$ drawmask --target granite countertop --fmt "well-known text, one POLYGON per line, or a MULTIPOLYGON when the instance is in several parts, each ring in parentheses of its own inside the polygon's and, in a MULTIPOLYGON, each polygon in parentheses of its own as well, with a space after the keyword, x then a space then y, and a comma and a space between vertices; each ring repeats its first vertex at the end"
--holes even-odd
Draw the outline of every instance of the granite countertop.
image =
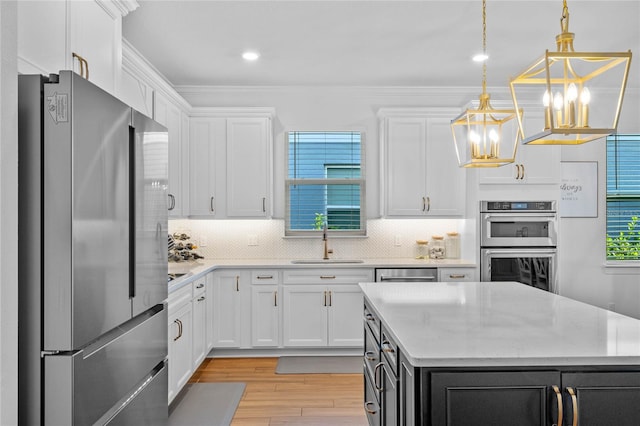
POLYGON ((360 285, 371 307, 412 365, 419 367, 555 366, 588 365, 636 365, 640 363, 640 321, 616 313, 518 283, 506 282, 429 283, 428 284, 402 283, 364 283, 360 285))
MULTIPOLYGON (((462 259, 441 259, 379 258, 368 258, 356 263, 307 263, 303 264, 293 263, 291 259, 219 259, 215 260, 203 259, 194 261, 174 262, 169 262, 168 270, 169 274, 186 274, 169 282, 169 294, 195 279, 215 269, 226 268, 251 269, 272 268, 302 268, 306 269, 317 268, 356 268, 360 267, 375 268, 394 267, 392 268, 407 267, 476 267, 477 263, 462 259)), ((331 259, 338 262, 342 259, 331 259)))

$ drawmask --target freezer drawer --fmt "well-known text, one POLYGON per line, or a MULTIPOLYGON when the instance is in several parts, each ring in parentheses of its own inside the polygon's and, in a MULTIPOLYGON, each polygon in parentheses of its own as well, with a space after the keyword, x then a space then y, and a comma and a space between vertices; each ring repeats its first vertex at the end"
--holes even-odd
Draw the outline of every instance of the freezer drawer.
MULTIPOLYGON (((156 367, 167 358, 167 311, 164 305, 157 306, 106 334, 103 338, 76 352, 65 352, 55 355, 44 356, 44 383, 45 389, 44 412, 44 425, 78 425, 93 424, 104 415, 129 397, 133 396, 140 385, 156 367)), ((164 380, 165 397, 161 400, 166 402, 166 374, 164 380)))

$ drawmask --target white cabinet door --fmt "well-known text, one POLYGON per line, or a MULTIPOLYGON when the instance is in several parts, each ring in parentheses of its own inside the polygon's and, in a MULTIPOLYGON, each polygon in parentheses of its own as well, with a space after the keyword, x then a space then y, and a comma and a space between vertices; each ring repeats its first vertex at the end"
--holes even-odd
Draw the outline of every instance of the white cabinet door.
POLYGON ((386 165, 384 178, 386 182, 386 216, 416 216, 423 215, 426 211, 426 169, 425 164, 426 150, 426 121, 422 118, 409 117, 405 118, 394 118, 387 119, 385 142, 383 147, 386 165))
POLYGON ((450 117, 442 117, 433 113, 421 112, 414 113, 406 112, 407 116, 397 115, 382 118, 382 154, 385 167, 383 180, 385 199, 384 203, 385 215, 391 217, 420 217, 425 216, 448 217, 463 216, 464 210, 466 177, 463 169, 458 167, 450 126, 450 117))
POLYGON ((436 216, 460 216, 464 215, 466 179, 465 169, 458 167, 457 159, 450 124, 451 118, 427 118, 426 167, 426 191, 427 203, 426 214, 436 216))
POLYGON ((206 301, 206 350, 207 354, 214 346, 214 317, 215 307, 213 293, 214 295, 214 276, 212 271, 205 276, 206 284, 206 292, 207 296, 206 301))
POLYGON ((193 372, 192 339, 193 339, 192 332, 193 327, 192 316, 192 304, 190 300, 189 303, 185 304, 178 310, 169 316, 168 339, 168 346, 169 372, 168 401, 171 402, 186 383, 187 383, 193 372))
POLYGON ((270 118, 228 118, 227 123, 227 130, 226 153, 227 161, 226 168, 227 172, 226 197, 227 217, 267 217, 269 213, 271 178, 271 131, 270 118))
POLYGON ((344 347, 363 346, 364 344, 362 328, 362 321, 363 297, 361 289, 358 285, 334 285, 327 288, 329 293, 328 310, 328 345, 344 347))
POLYGON ((71 62, 71 58, 67 58, 68 44, 66 35, 67 15, 65 2, 61 1, 49 2, 40 2, 18 1, 17 6, 17 28, 18 72, 25 74, 43 74, 56 73, 60 70, 69 69, 71 62))
POLYGON ((214 272, 213 287, 213 346, 219 348, 238 348, 241 346, 242 318, 242 292, 248 291, 247 286, 246 272, 242 271, 226 270, 214 272))
POLYGON ((207 301, 206 284, 206 277, 201 277, 193 283, 194 294, 193 303, 193 357, 192 361, 194 372, 207 355, 206 344, 206 305, 207 301))
POLYGON ((264 347, 262 346, 276 347, 280 345, 279 337, 280 311, 280 303, 278 291, 278 285, 267 284, 269 285, 251 285, 252 324, 251 331, 251 344, 255 347, 264 347))
POLYGON ((216 145, 226 140, 226 123, 224 119, 214 118, 192 118, 190 122, 189 151, 190 155, 189 176, 189 216, 206 216, 211 217, 216 216, 217 203, 216 194, 216 145))
POLYGON ((182 146, 182 111, 166 97, 162 93, 157 91, 155 95, 154 104, 154 119, 159 123, 166 127, 168 131, 169 164, 168 196, 168 213, 170 217, 183 217, 183 212, 184 198, 182 192, 182 159, 184 150, 182 146))
POLYGON ((309 285, 284 285, 283 290, 283 346, 298 346, 311 347, 327 345, 327 292, 325 286, 309 285))

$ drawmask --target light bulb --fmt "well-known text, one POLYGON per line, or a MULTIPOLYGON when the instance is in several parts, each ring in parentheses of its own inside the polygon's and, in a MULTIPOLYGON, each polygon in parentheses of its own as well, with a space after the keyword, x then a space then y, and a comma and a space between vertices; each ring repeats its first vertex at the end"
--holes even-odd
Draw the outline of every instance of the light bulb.
POLYGON ((580 98, 580 102, 584 105, 588 105, 591 99, 591 97, 589 89, 586 87, 584 87, 581 92, 580 98))
POLYGON ((542 99, 543 103, 543 105, 545 108, 549 106, 550 102, 550 95, 548 90, 546 90, 544 94, 542 99))
POLYGON ((563 106, 563 97, 561 93, 559 92, 557 92, 554 96, 553 103, 554 109, 557 110, 561 110, 563 106))
POLYGON ((491 129, 489 134, 489 138, 491 142, 498 142, 499 140, 499 136, 496 130, 495 129, 491 129))
POLYGON ((472 130, 471 130, 469 135, 469 139, 472 143, 477 144, 481 143, 480 142, 480 136, 476 131, 472 130))

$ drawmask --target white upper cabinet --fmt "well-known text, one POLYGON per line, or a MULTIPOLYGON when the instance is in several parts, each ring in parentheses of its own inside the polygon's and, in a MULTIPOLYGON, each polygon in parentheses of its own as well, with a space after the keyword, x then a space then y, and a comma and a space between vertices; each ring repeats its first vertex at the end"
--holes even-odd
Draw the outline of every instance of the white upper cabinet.
POLYGON ((154 99, 154 119, 168 129, 169 147, 169 178, 167 194, 168 194, 168 208, 170 217, 182 217, 185 204, 185 196, 187 191, 184 188, 184 178, 183 157, 188 156, 188 119, 178 106, 171 102, 169 98, 157 90, 154 99))
MULTIPOLYGON (((515 162, 496 168, 479 169, 479 183, 482 184, 556 184, 560 182, 560 146, 544 145, 525 145, 519 144, 517 152, 515 162)), ((525 114, 523 121, 525 127, 532 122, 536 122, 536 120, 528 120, 525 114)))
POLYGON ((450 126, 450 121, 456 111, 433 111, 425 109, 382 109, 379 114, 381 121, 382 185, 384 189, 383 210, 386 217, 420 217, 424 216, 445 217, 463 216, 464 212, 465 188, 465 177, 464 170, 458 167, 450 126))
POLYGON ((38 73, 43 74, 56 73, 61 70, 70 69, 80 73, 79 61, 71 55, 75 53, 87 60, 89 80, 112 94, 116 94, 121 66, 122 40, 122 17, 137 7, 137 2, 110 1, 106 0, 80 1, 65 0, 67 1, 37 2, 18 1, 18 72, 23 73, 38 73))
POLYGON ((269 218, 271 213, 272 175, 272 110, 267 108, 255 110, 212 109, 208 108, 193 112, 190 121, 189 209, 188 216, 203 216, 220 219, 227 218, 269 218))

